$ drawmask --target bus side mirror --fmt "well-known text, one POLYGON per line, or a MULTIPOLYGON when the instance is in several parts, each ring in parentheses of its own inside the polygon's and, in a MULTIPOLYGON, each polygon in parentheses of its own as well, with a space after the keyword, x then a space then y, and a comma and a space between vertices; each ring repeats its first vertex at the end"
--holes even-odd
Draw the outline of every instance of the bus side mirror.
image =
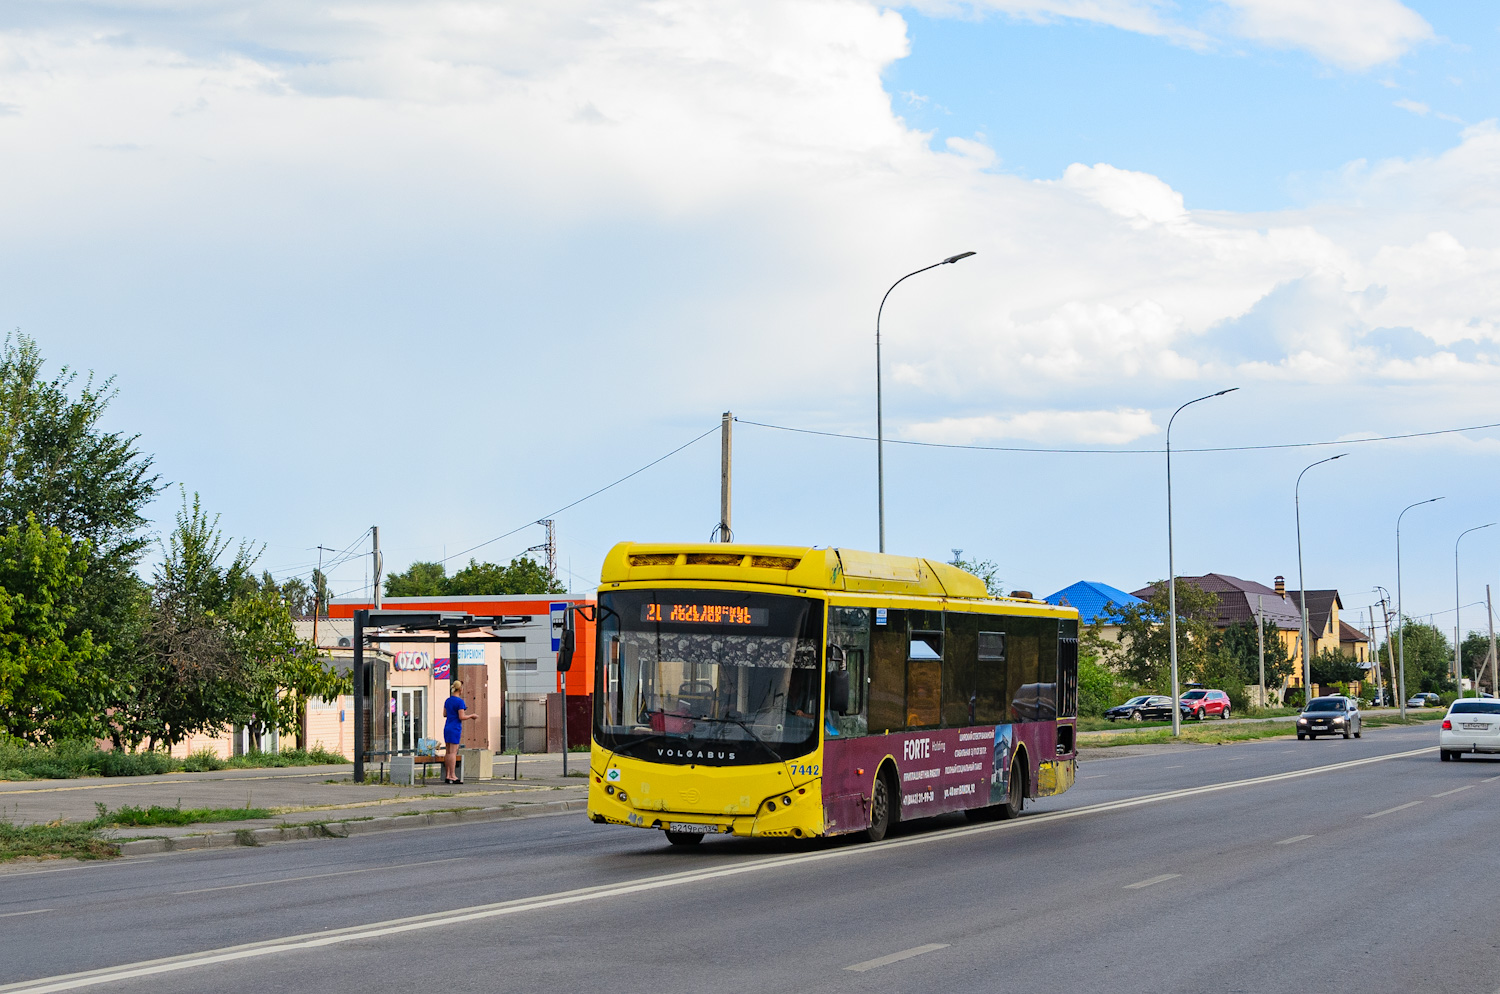
POLYGON ((840 716, 848 713, 847 706, 849 695, 849 676, 847 670, 842 669, 829 673, 828 682, 830 703, 840 716))
POLYGON ((565 673, 570 670, 576 646, 575 635, 571 608, 566 611, 564 627, 559 640, 559 649, 556 668, 558 672, 565 673))

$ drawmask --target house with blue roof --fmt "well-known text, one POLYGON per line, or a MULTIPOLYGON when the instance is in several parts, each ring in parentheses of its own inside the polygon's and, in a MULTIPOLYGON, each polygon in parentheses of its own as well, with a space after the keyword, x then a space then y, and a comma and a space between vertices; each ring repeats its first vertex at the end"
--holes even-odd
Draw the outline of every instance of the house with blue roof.
POLYGON ((1094 581, 1079 581, 1046 597, 1047 603, 1074 607, 1080 612, 1080 627, 1084 628, 1096 622, 1100 623, 1100 634, 1103 638, 1119 641, 1119 617, 1105 610, 1108 604, 1124 607, 1145 602, 1141 598, 1105 583, 1094 581))

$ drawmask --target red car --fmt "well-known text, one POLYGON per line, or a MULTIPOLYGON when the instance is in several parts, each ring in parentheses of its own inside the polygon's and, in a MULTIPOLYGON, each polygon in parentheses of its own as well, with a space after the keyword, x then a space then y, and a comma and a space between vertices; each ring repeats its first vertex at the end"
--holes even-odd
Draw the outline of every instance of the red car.
POLYGON ((1209 689, 1194 689, 1183 694, 1181 700, 1187 707, 1191 716, 1199 721, 1211 715, 1228 720, 1231 715, 1231 702, 1224 691, 1209 689))

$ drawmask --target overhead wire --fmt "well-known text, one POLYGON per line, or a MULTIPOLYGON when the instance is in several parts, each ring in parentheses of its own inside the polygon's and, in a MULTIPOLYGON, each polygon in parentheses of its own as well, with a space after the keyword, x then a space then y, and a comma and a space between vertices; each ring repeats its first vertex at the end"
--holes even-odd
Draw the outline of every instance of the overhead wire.
MULTIPOLYGON (((1500 428, 1500 422, 1480 425, 1352 439, 1232 446, 1185 447, 1172 450, 1181 453, 1202 453, 1290 449, 1329 446, 1339 446, 1406 439, 1500 428)), ((1164 453, 1164 448, 1070 448, 979 445, 973 444, 928 442, 915 440, 885 438, 886 444, 964 450, 1044 454, 1100 454, 1107 455, 1126 454, 1159 455, 1164 453)), ((747 420, 736 417, 734 422, 774 430, 860 441, 877 441, 875 437, 786 426, 747 420)))

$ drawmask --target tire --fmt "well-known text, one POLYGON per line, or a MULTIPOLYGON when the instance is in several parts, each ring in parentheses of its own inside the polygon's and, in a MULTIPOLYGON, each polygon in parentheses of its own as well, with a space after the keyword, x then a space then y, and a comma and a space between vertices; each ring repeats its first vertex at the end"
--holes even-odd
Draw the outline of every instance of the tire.
POLYGON ((1206 718, 1206 709, 1199 709, 1196 714, 1196 720, 1200 722, 1204 721, 1206 718))
POLYGON ((1454 758, 1452 753, 1448 750, 1444 749, 1440 749, 1440 760, 1445 762, 1450 761, 1454 758))
POLYGON ((1357 739, 1362 737, 1362 728, 1354 732, 1354 737, 1357 739))
POLYGON ((1221 720, 1228 721, 1231 717, 1231 708, 1225 708, 1221 713, 1221 720))
POLYGON ((1346 741, 1351 738, 1351 731, 1347 726, 1343 733, 1343 737, 1346 741))
POLYGON ((1005 802, 997 807, 998 819, 1005 820, 1015 819, 1021 815, 1024 809, 1025 797, 1025 777, 1019 765, 1013 762, 1011 767, 1009 783, 1005 802))
POLYGON ((1302 741, 1306 739, 1306 734, 1298 731, 1297 736, 1298 741, 1302 741))
POLYGON ((869 842, 880 842, 886 835, 892 822, 891 813, 892 798, 887 777, 878 774, 872 789, 871 808, 871 823, 864 833, 865 840, 869 842))
POLYGON ((668 842, 674 846, 696 846, 703 841, 704 835, 700 833, 679 832, 668 830, 665 833, 668 842))
POLYGON ((1143 719, 1142 713, 1138 710, 1132 712, 1129 719, 1133 722, 1141 722, 1143 719))

